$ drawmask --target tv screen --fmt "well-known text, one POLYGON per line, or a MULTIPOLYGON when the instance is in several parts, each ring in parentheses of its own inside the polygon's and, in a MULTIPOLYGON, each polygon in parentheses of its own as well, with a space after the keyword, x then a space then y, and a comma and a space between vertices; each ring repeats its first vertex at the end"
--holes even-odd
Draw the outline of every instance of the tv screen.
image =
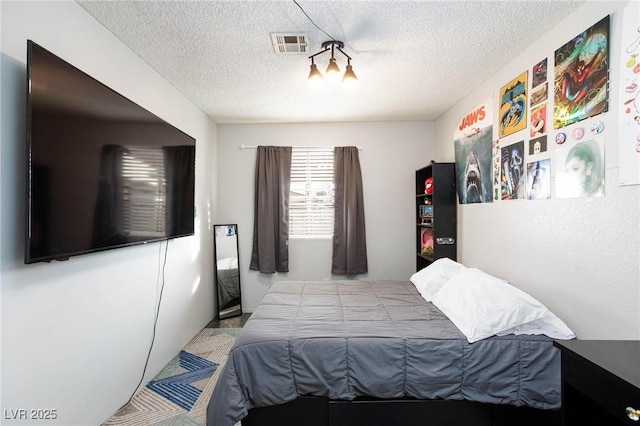
POLYGON ((27 40, 27 214, 25 263, 68 259, 72 256, 190 235, 194 232, 195 139, 189 136, 63 60, 32 41, 27 40))

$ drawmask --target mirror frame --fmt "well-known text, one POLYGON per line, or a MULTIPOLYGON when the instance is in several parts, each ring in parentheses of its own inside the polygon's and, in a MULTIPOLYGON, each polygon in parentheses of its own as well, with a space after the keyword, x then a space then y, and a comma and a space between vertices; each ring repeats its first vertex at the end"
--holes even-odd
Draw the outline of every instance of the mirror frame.
MULTIPOLYGON (((243 315, 242 314, 241 281, 240 272, 239 253, 238 232, 238 228, 237 224, 214 224, 213 234, 214 238, 214 269, 214 276, 216 292, 216 315, 219 320, 243 315), (221 304, 221 291, 220 278, 221 272, 218 267, 218 244, 217 237, 219 228, 228 228, 233 227, 235 231, 235 236, 236 244, 235 244, 237 264, 237 278, 238 286, 237 290, 238 294, 237 299, 237 304, 227 306, 229 303, 221 304)), ((235 301, 235 297, 230 301, 235 301)))

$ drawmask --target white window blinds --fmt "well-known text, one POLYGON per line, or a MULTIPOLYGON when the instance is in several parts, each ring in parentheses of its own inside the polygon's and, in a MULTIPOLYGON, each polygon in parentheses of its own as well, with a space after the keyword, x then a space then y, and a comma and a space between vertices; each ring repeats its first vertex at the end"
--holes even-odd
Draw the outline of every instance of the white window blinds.
POLYGON ((334 170, 333 166, 334 158, 333 147, 311 148, 299 148, 293 147, 292 152, 291 177, 289 215, 289 238, 332 238, 334 221, 334 170))
POLYGON ((165 235, 165 193, 166 189, 164 159, 161 148, 148 148, 142 149, 134 147, 127 147, 122 160, 123 175, 122 186, 122 206, 123 230, 125 235, 138 236, 156 236, 161 237, 165 235))

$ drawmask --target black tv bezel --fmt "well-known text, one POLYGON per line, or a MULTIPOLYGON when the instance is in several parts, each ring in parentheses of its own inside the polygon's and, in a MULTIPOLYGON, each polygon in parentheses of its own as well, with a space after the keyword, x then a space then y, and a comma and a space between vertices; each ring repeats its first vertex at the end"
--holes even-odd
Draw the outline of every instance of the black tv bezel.
POLYGON ((136 246, 195 235, 195 182, 196 168, 195 163, 196 139, 110 87, 75 66, 31 39, 27 39, 27 52, 26 75, 27 90, 26 107, 26 163, 25 172, 26 176, 25 191, 25 204, 26 212, 25 216, 24 263, 31 264, 44 262, 49 263, 53 261, 65 261, 73 257, 88 254, 109 251, 116 249, 136 246), (32 50, 34 46, 53 56, 63 62, 75 72, 91 80, 136 107, 183 134, 193 142, 194 151, 193 182, 193 203, 192 207, 193 215, 192 228, 191 232, 179 233, 161 237, 147 239, 102 247, 91 248, 86 250, 77 250, 66 253, 35 257, 31 256, 31 248, 32 200, 32 164, 31 160, 32 144, 32 93, 31 89, 32 77, 32 50))

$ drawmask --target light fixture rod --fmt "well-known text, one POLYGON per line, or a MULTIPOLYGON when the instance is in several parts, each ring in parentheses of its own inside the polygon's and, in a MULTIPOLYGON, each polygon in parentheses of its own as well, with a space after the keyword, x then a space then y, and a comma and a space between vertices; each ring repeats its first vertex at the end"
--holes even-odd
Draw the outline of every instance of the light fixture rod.
POLYGON ((329 48, 325 48, 325 49, 310 56, 309 57, 313 62, 313 58, 316 56, 326 52, 330 49, 329 48))
MULTIPOLYGON (((300 148, 309 150, 316 149, 321 150, 325 150, 330 147, 324 146, 290 146, 293 148, 300 148)), ((242 150, 249 149, 256 149, 259 147, 256 145, 248 145, 242 144, 238 148, 242 150)), ((360 152, 364 149, 362 145, 357 145, 356 147, 360 152)))
POLYGON ((326 52, 331 49, 333 58, 334 54, 334 47, 341 53, 350 60, 353 59, 341 49, 345 48, 344 47, 344 42, 337 40, 329 40, 331 41, 326 41, 321 44, 323 50, 311 56, 308 58, 312 58, 318 55, 326 52))
POLYGON ((336 49, 342 53, 342 54, 348 58, 350 64, 350 60, 353 59, 348 55, 339 47, 336 49))

